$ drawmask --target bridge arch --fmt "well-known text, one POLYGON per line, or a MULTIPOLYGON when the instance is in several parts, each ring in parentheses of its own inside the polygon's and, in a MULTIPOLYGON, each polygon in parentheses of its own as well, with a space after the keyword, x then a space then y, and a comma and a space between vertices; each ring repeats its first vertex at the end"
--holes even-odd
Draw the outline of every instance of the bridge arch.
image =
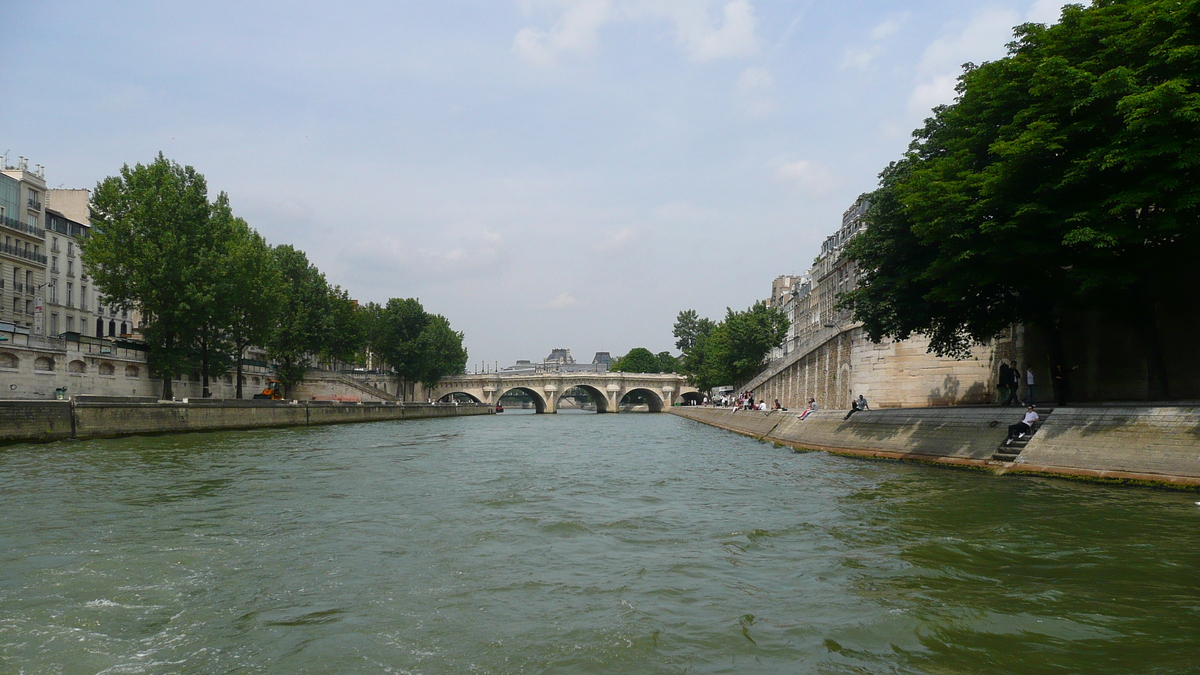
POLYGON ((596 407, 596 413, 605 413, 609 412, 609 402, 606 393, 593 385, 581 383, 579 384, 572 384, 564 390, 561 396, 559 396, 555 403, 555 409, 557 410, 559 406, 558 401, 572 389, 580 389, 587 393, 590 400, 596 407))
POLYGON ((664 400, 660 394, 651 389, 643 387, 636 387, 627 390, 621 399, 620 403, 624 405, 627 399, 636 394, 640 395, 645 398, 649 412, 662 412, 665 407, 664 400))
POLYGON ((465 391, 452 391, 439 398, 437 402, 449 403, 456 399, 460 400, 467 399, 471 402, 478 404, 483 402, 477 397, 465 391))
POLYGON ((507 394, 514 391, 519 391, 529 396, 533 401, 535 408, 535 413, 542 414, 547 412, 547 403, 543 395, 533 389, 527 387, 517 386, 498 389, 496 398, 497 404, 507 394))
POLYGON ((680 395, 680 399, 683 405, 692 406, 702 405, 704 401, 704 395, 697 391, 695 392, 685 392, 680 395))

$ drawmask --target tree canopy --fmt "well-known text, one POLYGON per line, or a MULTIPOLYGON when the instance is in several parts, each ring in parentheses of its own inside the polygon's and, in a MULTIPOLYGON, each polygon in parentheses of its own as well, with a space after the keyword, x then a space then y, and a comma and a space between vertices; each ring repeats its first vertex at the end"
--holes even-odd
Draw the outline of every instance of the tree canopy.
POLYGON ((1142 335, 1152 370, 1164 388, 1166 380, 1156 328, 1160 301, 1179 287, 1194 287, 1200 272, 1194 261, 1200 252, 1200 181, 1196 181, 1200 157, 1195 140, 1200 137, 1200 0, 1099 0, 1090 7, 1066 6, 1060 24, 1018 26, 1006 59, 967 68, 959 79, 956 103, 935 109, 903 157, 882 172, 879 188, 872 194, 868 229, 849 244, 844 253, 860 267, 859 287, 843 298, 871 339, 904 339, 917 332, 929 336, 934 353, 962 357, 970 347, 1021 321, 1045 329, 1057 364, 1062 362, 1059 326, 1065 312, 1086 308, 1121 313, 1142 335))
POLYGON ((610 371, 617 372, 644 373, 661 373, 661 363, 660 358, 646 348, 636 347, 623 356, 615 360, 610 366, 610 371))
POLYGON ((728 308, 725 319, 719 323, 700 318, 693 309, 681 312, 676 323, 674 333, 681 343, 690 344, 680 359, 679 372, 686 375, 692 385, 703 391, 722 385, 743 383, 751 379, 763 368, 765 360, 771 349, 782 344, 789 326, 789 321, 785 313, 760 301, 744 311, 739 312, 728 308))

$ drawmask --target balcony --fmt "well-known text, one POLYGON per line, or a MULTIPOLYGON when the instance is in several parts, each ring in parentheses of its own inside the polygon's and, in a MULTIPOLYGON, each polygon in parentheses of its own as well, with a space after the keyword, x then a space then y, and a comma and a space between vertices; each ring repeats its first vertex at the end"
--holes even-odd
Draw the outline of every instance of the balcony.
POLYGON ((27 200, 29 208, 40 211, 42 210, 42 203, 35 198, 31 197, 27 200))
POLYGON ((13 287, 13 291, 16 293, 24 293, 25 284, 18 282, 14 282, 13 287))
POLYGON ((47 256, 42 254, 35 253, 31 251, 27 251, 22 247, 10 244, 0 243, 0 253, 3 253, 18 257, 45 265, 47 261, 47 256))
POLYGON ((14 218, 7 216, 2 216, 0 219, 0 225, 24 233, 29 234, 40 239, 45 239, 45 232, 43 229, 31 226, 14 218))
POLYGON ((60 249, 58 245, 56 244, 51 247, 51 253, 59 253, 60 249))

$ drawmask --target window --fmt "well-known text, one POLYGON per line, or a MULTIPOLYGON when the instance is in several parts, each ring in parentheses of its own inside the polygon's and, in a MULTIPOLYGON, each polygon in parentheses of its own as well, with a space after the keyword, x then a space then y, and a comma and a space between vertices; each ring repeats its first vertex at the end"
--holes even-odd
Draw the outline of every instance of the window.
POLYGON ((33 301, 27 299, 25 302, 25 313, 31 315, 33 314, 33 301))
POLYGON ((67 260, 67 276, 74 276, 73 264, 73 260, 67 260))
POLYGON ((52 252, 58 252, 59 250, 58 239, 57 237, 52 237, 52 252))
POLYGON ((75 321, 73 316, 66 316, 66 332, 73 332, 75 329, 75 321))
POLYGON ((20 314, 20 299, 14 297, 13 302, 13 314, 20 314))
POLYGON ((68 241, 67 246, 67 255, 69 256, 73 256, 74 254, 73 246, 74 246, 73 242, 68 241))
POLYGON ((59 271, 58 264, 58 260, 57 256, 51 256, 51 273, 58 273, 59 271))
POLYGON ((80 309, 87 311, 87 286, 81 286, 80 293, 80 309))
POLYGON ((58 330, 58 313, 51 313, 50 318, 50 335, 57 335, 59 331, 58 330))
POLYGON ((38 224, 38 219, 36 215, 28 215, 27 219, 27 223, 29 227, 33 228, 37 228, 38 224))
POLYGON ((25 283, 27 288, 26 287, 26 292, 32 293, 34 290, 33 271, 26 271, 25 283))
POLYGON ((48 285, 49 293, 49 302, 56 304, 58 303, 57 296, 57 285, 53 281, 48 285))
POLYGON ((72 306, 73 298, 73 284, 68 281, 66 292, 66 302, 67 306, 72 306))

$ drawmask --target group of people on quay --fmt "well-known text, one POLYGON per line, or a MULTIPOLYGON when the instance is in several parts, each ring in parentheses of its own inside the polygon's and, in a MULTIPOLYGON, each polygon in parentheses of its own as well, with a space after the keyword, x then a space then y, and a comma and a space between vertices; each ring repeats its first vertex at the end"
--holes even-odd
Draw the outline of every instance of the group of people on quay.
MULTIPOLYGON (((999 368, 998 389, 998 394, 1001 405, 1005 406, 1023 403, 1018 396, 1022 374, 1015 359, 1010 363, 1002 360, 999 368)), ((1026 390, 1024 402, 1028 405, 1035 402, 1035 378, 1032 365, 1027 365, 1024 375, 1026 390)))

